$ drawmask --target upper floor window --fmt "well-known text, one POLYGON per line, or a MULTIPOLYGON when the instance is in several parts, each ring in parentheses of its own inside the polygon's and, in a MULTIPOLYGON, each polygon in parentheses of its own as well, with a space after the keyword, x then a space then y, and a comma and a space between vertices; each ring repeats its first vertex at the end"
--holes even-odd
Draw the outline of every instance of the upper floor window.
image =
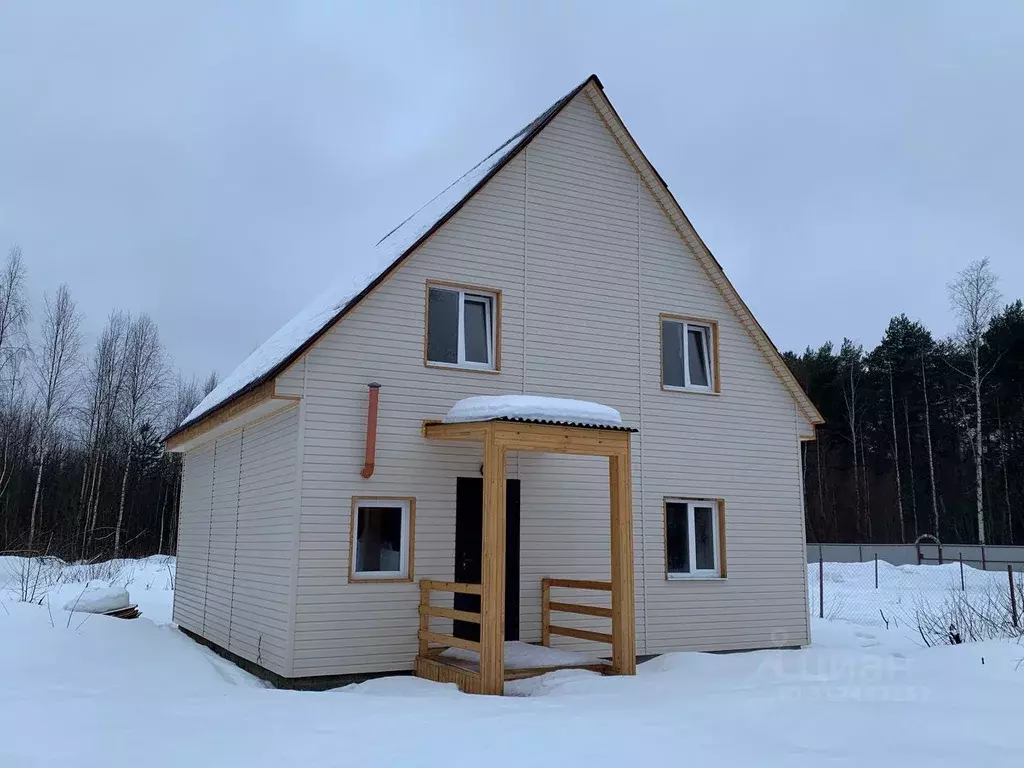
POLYGON ((661 315, 662 383, 664 388, 718 392, 715 365, 717 355, 716 324, 711 321, 704 321, 661 315))
POLYGON ((500 337, 500 293, 464 286, 428 283, 426 331, 426 364, 458 367, 495 372, 499 366, 498 341, 500 337))

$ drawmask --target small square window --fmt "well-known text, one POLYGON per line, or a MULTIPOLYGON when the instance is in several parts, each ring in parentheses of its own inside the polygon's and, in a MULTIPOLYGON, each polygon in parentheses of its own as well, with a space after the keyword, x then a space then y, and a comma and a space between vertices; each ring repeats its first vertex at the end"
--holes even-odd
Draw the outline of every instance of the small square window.
POLYGON ((714 324, 662 317, 661 322, 662 356, 662 382, 664 387, 668 388, 704 391, 717 391, 714 378, 715 372, 712 367, 714 343, 714 324))
POLYGON ((720 539, 720 506, 717 501, 699 500, 665 499, 666 528, 666 572, 668 578, 718 577, 722 576, 722 543, 720 539))
POLYGON ((497 312, 499 305, 497 295, 466 288, 428 285, 426 344, 426 360, 428 364, 483 370, 497 370, 497 312))
POLYGON ((359 499, 353 500, 352 540, 350 580, 411 580, 411 558, 414 499, 359 499))

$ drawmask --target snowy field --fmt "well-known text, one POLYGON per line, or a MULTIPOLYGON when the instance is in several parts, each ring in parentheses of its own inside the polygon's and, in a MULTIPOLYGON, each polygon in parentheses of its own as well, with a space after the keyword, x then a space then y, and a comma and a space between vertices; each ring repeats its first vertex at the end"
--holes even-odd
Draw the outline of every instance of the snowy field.
MULTIPOLYGON (((818 564, 808 565, 809 595, 812 615, 819 616, 820 599, 824 597, 824 618, 880 627, 916 628, 918 615, 939 609, 962 591, 976 604, 992 599, 998 601, 1008 600, 1009 587, 1007 573, 1003 571, 984 571, 954 562, 941 565, 897 566, 879 560, 877 567, 877 589, 875 585, 875 566, 874 562, 856 563, 824 563, 824 589, 820 591, 818 564)), ((1014 578, 1018 604, 1024 594, 1024 574, 1017 573, 1014 578)))
MULTIPOLYGON (((1024 647, 1008 640, 925 649, 910 627, 887 628, 864 614, 861 623, 813 619, 811 649, 722 655, 673 653, 641 665, 635 678, 608 678, 571 670, 514 685, 515 697, 467 697, 451 687, 400 676, 324 693, 272 690, 170 627, 174 560, 151 558, 102 566, 54 567, 33 604, 17 601, 25 568, 18 559, 0 557, 0 767, 31 766, 209 766, 257 768, 264 766, 448 766, 480 762, 494 768, 536 766, 720 765, 725 766, 1021 766, 1022 751, 1016 731, 1024 688, 1024 647), (126 587, 144 618, 128 621, 62 610, 87 585, 126 587)), ((948 567, 910 566, 923 595, 947 590, 948 567)), ((850 604, 874 583, 844 567, 828 576, 845 590, 850 604)))

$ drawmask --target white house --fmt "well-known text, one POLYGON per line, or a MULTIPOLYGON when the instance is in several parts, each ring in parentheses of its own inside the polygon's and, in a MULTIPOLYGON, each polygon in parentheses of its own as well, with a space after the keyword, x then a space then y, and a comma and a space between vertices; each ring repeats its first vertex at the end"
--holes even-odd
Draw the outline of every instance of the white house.
POLYGON ((812 439, 820 416, 612 107, 597 76, 592 75, 364 254, 339 254, 339 283, 270 338, 212 391, 167 439, 167 450, 184 452, 174 618, 180 627, 286 686, 407 669, 475 691, 501 692, 502 680, 565 664, 592 665, 611 655, 608 671, 629 674, 639 656, 679 650, 733 650, 805 645, 809 636, 799 441, 812 439), (512 394, 570 398, 606 406, 511 399, 512 394), (587 654, 545 656, 503 639, 587 654), (499 397, 469 404, 445 421, 456 402, 475 396, 499 397))

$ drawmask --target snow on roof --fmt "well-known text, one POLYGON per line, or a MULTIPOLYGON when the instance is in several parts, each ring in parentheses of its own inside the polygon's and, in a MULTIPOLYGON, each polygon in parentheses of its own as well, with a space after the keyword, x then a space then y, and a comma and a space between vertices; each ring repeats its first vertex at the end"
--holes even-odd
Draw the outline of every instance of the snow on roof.
POLYGON ((208 413, 250 385, 266 376, 330 324, 342 313, 371 285, 425 235, 464 201, 488 175, 510 157, 533 133, 533 129, 545 121, 588 82, 589 78, 506 141, 483 160, 386 235, 365 258, 353 258, 342 269, 335 283, 270 337, 214 388, 186 417, 179 429, 208 413))
POLYGON ((580 400, 529 395, 506 395, 502 396, 474 396, 458 401, 447 414, 442 422, 451 423, 499 420, 505 419, 587 426, 622 428, 621 414, 615 409, 598 403, 580 400))

